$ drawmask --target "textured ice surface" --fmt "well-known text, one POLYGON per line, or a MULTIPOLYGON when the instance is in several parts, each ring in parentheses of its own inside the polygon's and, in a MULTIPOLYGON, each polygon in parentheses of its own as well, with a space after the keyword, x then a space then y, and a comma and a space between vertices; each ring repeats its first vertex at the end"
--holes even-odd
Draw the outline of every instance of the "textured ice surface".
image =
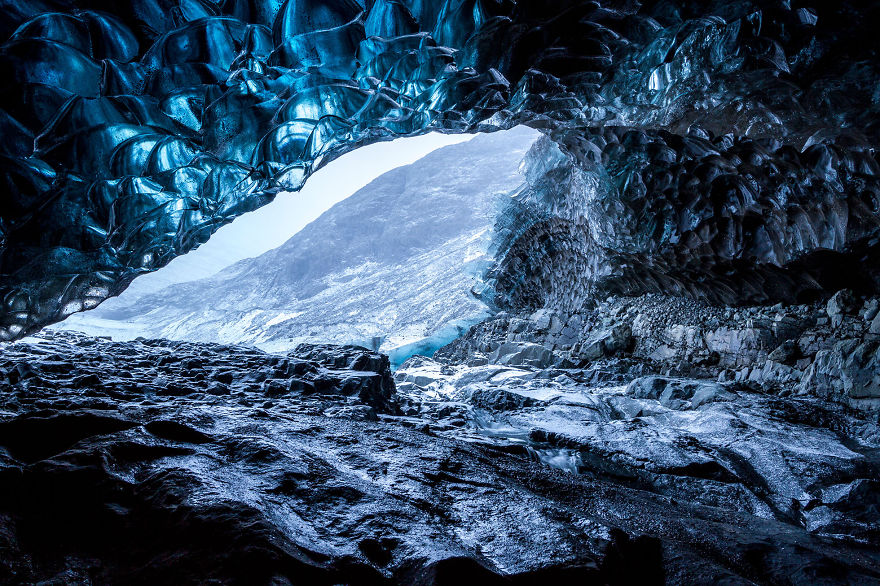
POLYGON ((610 243, 619 266, 649 266, 622 285, 692 288, 706 272, 723 275, 754 265, 773 268, 793 262, 783 251, 835 250, 857 267, 872 258, 877 233, 878 45, 876 3, 857 0, 788 3, 774 0, 558 1, 517 3, 512 0, 379 0, 362 4, 354 0, 69 2, 62 0, 3 0, 0 116, 3 187, 0 191, 0 338, 15 338, 118 293, 138 274, 153 270, 205 241, 219 226, 268 202, 281 189, 297 189, 317 166, 360 144, 428 131, 485 132, 525 122, 550 134, 570 161, 602 182, 611 223, 642 228, 635 239, 610 243), (792 192, 793 184, 816 188, 816 194, 792 192))

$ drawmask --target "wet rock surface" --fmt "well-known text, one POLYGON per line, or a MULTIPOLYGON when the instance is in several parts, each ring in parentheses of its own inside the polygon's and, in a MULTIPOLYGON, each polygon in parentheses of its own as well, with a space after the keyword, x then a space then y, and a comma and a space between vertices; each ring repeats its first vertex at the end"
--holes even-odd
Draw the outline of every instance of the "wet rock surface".
POLYGON ((684 298, 655 295, 636 297, 611 297, 588 308, 570 312, 541 309, 535 312, 503 313, 472 328, 466 335, 439 351, 435 357, 449 363, 480 364, 491 358, 497 363, 509 363, 508 357, 536 347, 554 357, 544 363, 560 367, 582 366, 604 361, 619 369, 624 363, 633 375, 655 373, 728 382, 735 381, 755 389, 776 394, 820 397, 859 409, 878 410, 880 404, 880 332, 875 325, 880 297, 856 295, 843 289, 825 303, 742 307, 717 306, 684 298))
POLYGON ((879 495, 877 449, 880 433, 875 416, 859 416, 815 398, 786 398, 755 392, 745 385, 658 375, 636 377, 611 365, 582 369, 530 369, 497 365, 444 367, 430 359, 421 358, 404 365, 397 374, 401 394, 420 398, 419 413, 448 427, 446 433, 460 438, 468 434, 521 445, 538 460, 573 473, 594 478, 612 478, 627 485, 674 499, 740 512, 805 528, 809 533, 874 544, 880 536, 880 513, 874 503, 879 495))
POLYGON ((143 340, 120 343, 63 333, 3 346, 0 361, 0 581, 7 583, 276 583, 695 583, 711 579, 734 583, 865 583, 879 581, 877 418, 811 397, 784 397, 755 391, 741 383, 698 380, 637 370, 632 359, 621 358, 616 368, 598 361, 584 368, 450 364, 415 356, 391 378, 386 357, 356 347, 304 346, 282 357, 240 347, 143 340))

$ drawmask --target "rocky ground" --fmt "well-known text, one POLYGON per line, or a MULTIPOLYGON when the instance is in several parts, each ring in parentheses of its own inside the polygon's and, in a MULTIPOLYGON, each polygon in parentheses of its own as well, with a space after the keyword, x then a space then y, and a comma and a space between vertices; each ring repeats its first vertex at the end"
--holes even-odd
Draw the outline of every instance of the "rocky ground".
POLYGON ((583 312, 561 313, 543 309, 531 314, 500 314, 478 325, 435 355, 440 361, 476 365, 492 363, 543 368, 551 366, 570 367, 609 363, 619 370, 625 362, 636 373, 650 373, 741 382, 757 390, 781 395, 816 396, 861 410, 880 410, 880 297, 857 297, 849 290, 841 290, 826 303, 745 307, 718 307, 682 298, 651 295, 636 297, 612 297, 583 312))
MULTIPOLYGON (((52 333, 0 348, 0 583, 403 583, 410 584, 487 583, 880 583, 880 434, 876 413, 796 392, 804 378, 772 388, 719 359, 713 367, 695 363, 686 378, 684 365, 649 357, 637 326, 621 333, 622 316, 636 313, 676 317, 659 298, 614 301, 621 310, 603 327, 619 333, 601 339, 601 356, 576 360, 589 346, 548 344, 546 333, 565 335, 552 315, 505 317, 479 328, 432 360, 414 356, 392 377, 386 357, 355 347, 304 345, 284 356, 241 347, 149 340, 114 342, 67 333, 52 333), (521 339, 489 340, 503 319, 521 339)), ((836 342, 805 366, 789 357, 790 368, 807 373, 836 342)), ((813 327, 844 327, 857 313, 838 320, 813 327)), ((700 308, 689 327, 707 327, 700 308)))

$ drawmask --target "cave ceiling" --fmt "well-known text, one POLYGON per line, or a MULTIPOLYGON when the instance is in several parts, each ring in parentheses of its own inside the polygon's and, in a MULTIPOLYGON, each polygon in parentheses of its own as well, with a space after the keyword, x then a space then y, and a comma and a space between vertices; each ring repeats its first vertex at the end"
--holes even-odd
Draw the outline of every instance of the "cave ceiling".
MULTIPOLYGON (((873 1, 769 0, 548 1, 476 0, 135 0, 129 1, 1 0, 0 161, 0 340, 17 338, 120 293, 137 275, 157 269, 204 242, 222 225, 271 201, 279 192, 298 190, 316 168, 359 145, 429 132, 475 133, 528 124, 548 135, 547 161, 531 161, 532 189, 557 176, 576 197, 544 214, 545 227, 531 226, 528 234, 580 233, 584 284, 623 294, 656 289, 703 296, 719 302, 762 301, 827 289, 841 279, 825 275, 832 264, 860 274, 860 286, 877 288, 873 267, 880 230, 877 145, 880 134, 879 4, 873 1)), ((520 239, 516 251, 536 249, 520 239)))

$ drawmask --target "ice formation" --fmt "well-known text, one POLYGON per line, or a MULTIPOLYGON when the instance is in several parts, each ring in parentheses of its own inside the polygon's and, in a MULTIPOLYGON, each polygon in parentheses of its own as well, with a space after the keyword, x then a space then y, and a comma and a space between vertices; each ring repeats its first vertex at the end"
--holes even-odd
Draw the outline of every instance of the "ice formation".
POLYGON ((153 0, 130 1, 4 0, 0 72, 6 81, 0 104, 3 186, 0 192, 0 339, 14 339, 121 292, 132 279, 203 243, 217 227, 271 200, 280 189, 297 190, 316 167, 361 144, 431 131, 481 133, 525 123, 548 134, 547 157, 531 170, 538 184, 545 174, 553 185, 540 194, 544 218, 525 222, 498 274, 504 298, 543 273, 522 271, 561 247, 540 248, 556 241, 575 254, 573 283, 612 291, 673 290, 733 303, 826 293, 841 284, 877 289, 880 192, 875 146, 880 138, 877 3, 858 0, 644 0, 514 2, 510 0, 153 0))

